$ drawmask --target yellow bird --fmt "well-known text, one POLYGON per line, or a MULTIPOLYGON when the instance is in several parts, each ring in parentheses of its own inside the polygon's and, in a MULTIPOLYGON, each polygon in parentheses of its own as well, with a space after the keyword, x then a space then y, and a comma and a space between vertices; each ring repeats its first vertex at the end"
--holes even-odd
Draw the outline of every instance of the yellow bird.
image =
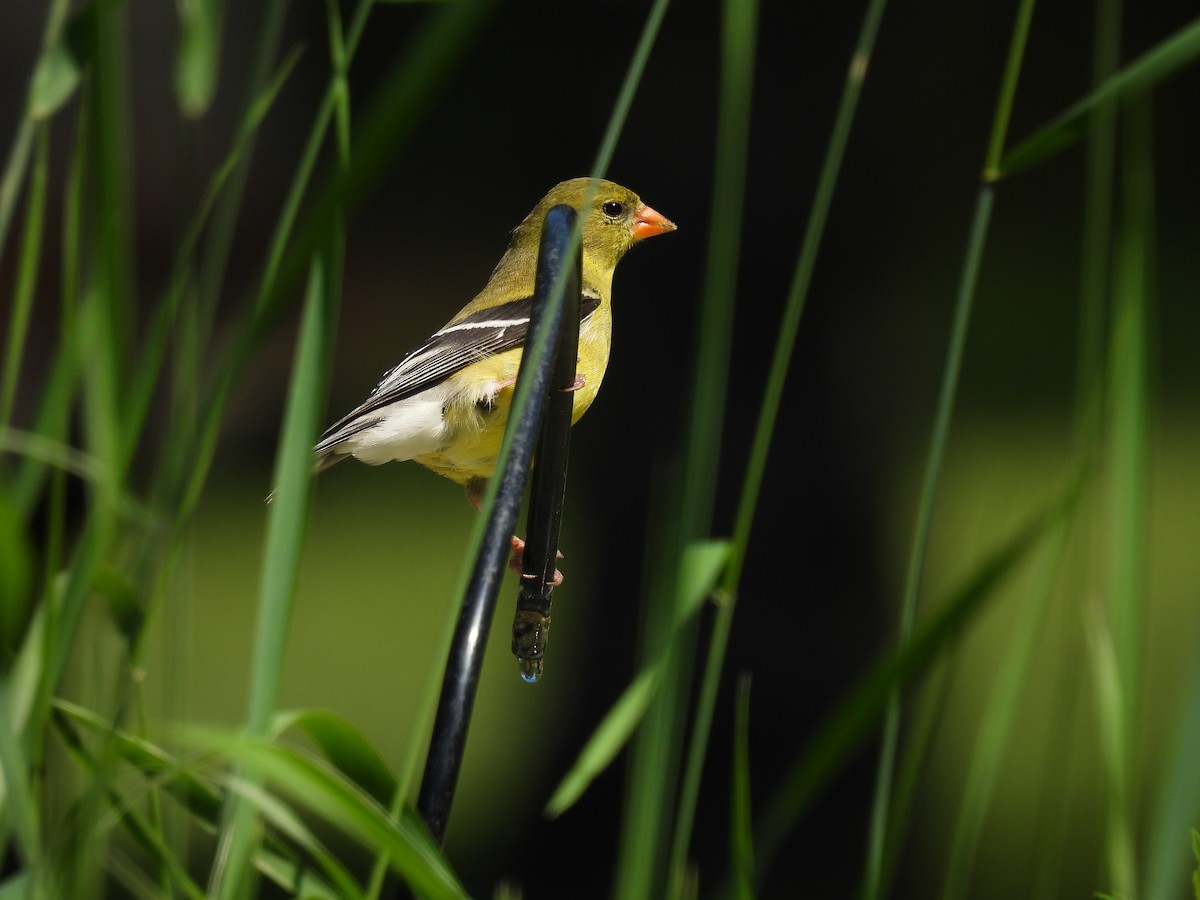
POLYGON ((487 478, 492 475, 508 415, 532 306, 537 255, 544 216, 554 205, 569 204, 579 213, 582 224, 581 320, 573 424, 593 402, 608 364, 611 342, 611 288, 615 266, 628 250, 644 238, 676 230, 675 224, 645 204, 631 190, 606 180, 579 178, 560 183, 548 192, 513 233, 507 249, 483 289, 459 313, 388 372, 366 401, 328 429, 314 449, 318 473, 351 456, 371 465, 411 459, 464 486, 470 503, 478 507, 487 478))

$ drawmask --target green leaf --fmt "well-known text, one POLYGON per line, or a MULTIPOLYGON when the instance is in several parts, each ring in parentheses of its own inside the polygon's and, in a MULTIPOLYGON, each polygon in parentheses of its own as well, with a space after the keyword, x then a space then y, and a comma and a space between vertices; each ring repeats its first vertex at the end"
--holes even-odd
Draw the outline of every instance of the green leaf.
POLYGON ((659 666, 655 665, 643 669, 610 710, 584 746, 577 759, 555 790, 544 811, 547 817, 556 818, 572 806, 584 792, 591 781, 605 770, 625 744, 642 718, 658 686, 659 666))
POLYGON ((390 804, 396 790, 396 781, 379 754, 359 730, 334 713, 318 710, 282 711, 276 715, 272 730, 272 734, 279 735, 291 728, 302 731, 315 743, 329 762, 341 773, 382 804, 390 804))
MULTIPOLYGON (((545 815, 552 818, 559 816, 575 803, 594 779, 608 766, 628 741, 644 715, 657 689, 662 661, 661 657, 640 672, 606 715, 584 746, 577 759, 554 792, 545 809, 545 815)), ((672 640, 698 612, 706 598, 710 597, 728 558, 729 541, 716 539, 695 542, 686 547, 683 554, 677 610, 680 618, 675 624, 672 640)))
MULTIPOLYGON (((327 822, 366 846, 387 853, 392 866, 418 894, 427 898, 463 898, 466 893, 417 813, 406 807, 398 821, 393 820, 380 804, 327 763, 298 750, 247 739, 216 738, 220 749, 234 761, 310 809, 327 822)), ((243 783, 236 783, 232 786, 255 805, 266 795, 243 783)))

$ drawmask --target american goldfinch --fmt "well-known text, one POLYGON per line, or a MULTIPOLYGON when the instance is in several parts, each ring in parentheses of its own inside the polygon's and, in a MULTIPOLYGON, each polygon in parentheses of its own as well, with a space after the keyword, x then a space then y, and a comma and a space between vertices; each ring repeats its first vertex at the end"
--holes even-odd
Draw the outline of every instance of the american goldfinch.
POLYGON ((464 486, 471 504, 478 506, 487 479, 493 472, 506 423, 531 312, 538 250, 544 216, 554 205, 569 204, 579 213, 582 224, 581 322, 572 424, 582 416, 596 396, 608 363, 611 339, 611 288, 615 266, 630 248, 643 239, 675 230, 678 226, 645 204, 631 190, 606 180, 579 178, 559 183, 547 193, 513 233, 507 249, 483 289, 445 325, 388 372, 366 401, 329 428, 315 447, 315 469, 319 472, 351 456, 371 465, 411 459, 464 486))

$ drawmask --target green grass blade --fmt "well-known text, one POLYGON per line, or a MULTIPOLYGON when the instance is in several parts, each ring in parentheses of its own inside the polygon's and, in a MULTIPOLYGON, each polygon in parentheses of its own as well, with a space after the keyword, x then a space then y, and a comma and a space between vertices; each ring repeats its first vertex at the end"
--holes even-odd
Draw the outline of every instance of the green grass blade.
MULTIPOLYGON (((554 819, 575 804, 590 783, 608 766, 628 741, 641 721, 659 686, 664 657, 660 657, 642 668, 588 739, 575 762, 564 776, 548 802, 545 814, 554 819)), ((684 555, 679 617, 672 631, 671 643, 697 616, 705 600, 711 596, 728 556, 728 543, 723 541, 702 541, 689 546, 684 555)))
MULTIPOLYGON (((229 175, 228 183, 213 213, 211 227, 208 233, 198 279, 198 307, 203 333, 208 333, 224 280, 224 275, 241 209, 245 186, 254 152, 256 131, 250 131, 238 163, 229 175)), ((250 72, 246 80, 241 119, 244 124, 252 115, 251 110, 260 100, 267 85, 277 57, 288 6, 287 0, 269 0, 264 6, 250 72)), ((301 272, 306 271, 311 257, 321 242, 314 242, 304 255, 301 272)))
MULTIPOLYGON (((937 405, 928 454, 926 458, 913 536, 907 567, 898 636, 902 646, 911 640, 916 621, 919 592, 923 574, 938 482, 940 477, 971 312, 994 199, 992 189, 981 185, 969 235, 937 405)), ((900 696, 897 689, 889 702, 884 725, 869 832, 863 897, 874 900, 880 890, 893 778, 900 725, 900 696)))
POLYGON ((1124 173, 1124 214, 1118 236, 1107 393, 1110 404, 1106 455, 1107 531, 1107 608, 1099 647, 1093 642, 1098 693, 1109 705, 1100 705, 1105 719, 1105 766, 1108 785, 1106 819, 1108 866, 1112 889, 1118 894, 1131 895, 1137 888, 1136 847, 1136 740, 1141 728, 1138 699, 1142 688, 1141 655, 1147 570, 1147 498, 1149 494, 1148 436, 1149 432, 1150 291, 1153 244, 1153 182, 1149 101, 1128 108, 1125 133, 1127 150, 1124 173), (1117 690, 1106 684, 1109 645, 1117 690))
POLYGON ((322 754, 337 770, 379 802, 388 803, 396 793, 396 781, 375 749, 357 728, 333 713, 321 710, 293 710, 277 714, 272 727, 272 735, 279 735, 290 729, 300 730, 319 748, 322 754))
POLYGON ((739 677, 734 731, 730 829, 731 859, 735 897, 739 900, 751 900, 754 896, 754 854, 751 811, 749 733, 750 676, 745 674, 739 677))
POLYGON ((823 786, 846 763, 876 725, 897 685, 910 685, 927 669, 961 630, 979 615, 995 595, 995 590, 1075 507, 1083 481, 1075 481, 1053 505, 1032 519, 984 561, 945 601, 936 604, 937 611, 928 617, 928 623, 916 631, 912 640, 886 657, 837 705, 830 719, 796 759, 759 818, 756 833, 757 876, 762 879, 784 839, 823 786))
POLYGON ((1200 56, 1200 19, 1177 32, 1100 84, 1096 89, 1074 104, 1040 130, 1011 149, 991 174, 996 179, 1008 177, 1045 161, 1073 144, 1086 134, 1092 121, 1092 115, 1097 109, 1114 102, 1122 102, 1153 87, 1200 56))
POLYGON ((1190 831, 1192 842, 1193 853, 1197 861, 1197 866, 1192 877, 1192 885, 1196 900, 1200 900, 1200 833, 1195 828, 1190 831))
POLYGON ((27 204, 26 221, 11 309, 2 383, 0 387, 0 432, 9 425, 18 383, 34 297, 43 236, 48 173, 49 137, 48 127, 43 124, 37 128, 35 157, 27 204))
MULTIPOLYGON (((254 775, 256 780, 265 780, 318 815, 322 821, 334 826, 365 846, 379 849, 387 853, 395 870, 424 898, 462 898, 465 893, 437 845, 414 812, 408 809, 398 821, 368 795, 326 763, 295 750, 253 740, 223 741, 223 751, 254 775)), ((252 793, 251 800, 264 795, 239 782, 233 787, 244 794, 252 793)))
MULTIPOLYGON (((172 884, 186 897, 196 900, 203 900, 204 892, 190 877, 180 859, 164 841, 161 831, 138 809, 136 798, 121 793, 117 788, 108 769, 111 761, 98 757, 88 750, 65 713, 60 708, 54 718, 57 731, 68 753, 80 767, 96 789, 103 793, 109 809, 109 817, 101 822, 104 828, 115 821, 119 821, 142 850, 167 877, 162 887, 169 889, 172 884)), ((93 714, 87 714, 85 721, 94 728, 103 741, 104 752, 129 746, 135 739, 115 734, 111 722, 104 721, 93 714)))
POLYGON ((41 836, 41 816, 38 800, 33 790, 29 760, 14 729, 15 715, 10 703, 12 699, 7 683, 0 683, 0 771, 3 775, 4 792, 1 807, 8 825, 12 826, 16 836, 15 852, 25 867, 37 873, 44 854, 41 836))
POLYGON ((591 170, 592 177, 604 177, 621 134, 643 73, 659 31, 670 0, 655 0, 648 14, 620 90, 591 170))
MULTIPOLYGON (((728 0, 723 4, 721 26, 721 64, 712 206, 696 355, 691 382, 691 401, 685 446, 689 449, 684 471, 683 504, 678 514, 683 539, 711 530, 712 509, 720 471, 720 451, 732 340, 742 230, 759 11, 757 1, 728 0)), ((668 879, 673 888, 683 884, 701 781, 736 595, 730 591, 718 607, 717 620, 705 654, 704 673, 685 757, 671 839, 668 879)), ((686 709, 690 686, 685 685, 674 702, 686 709)))
POLYGON ((556 788, 546 806, 545 816, 556 819, 577 802, 593 779, 608 767, 641 722, 658 687, 660 666, 653 665, 643 668, 621 695, 585 744, 576 760, 556 788))
POLYGON ((1127 813, 1130 798, 1128 744, 1126 737, 1129 698, 1124 696, 1121 670, 1112 632, 1103 610, 1092 606, 1086 619, 1089 656, 1097 703, 1099 723, 1099 740, 1105 761, 1107 780, 1107 803, 1105 827, 1106 856, 1113 893, 1119 896, 1129 895, 1119 886, 1133 883, 1136 876, 1135 850, 1132 826, 1127 813))
POLYGON ((174 70, 174 84, 177 101, 183 115, 187 118, 199 118, 208 110, 215 92, 218 78, 220 57, 220 37, 223 0, 182 0, 176 6, 179 19, 179 38, 174 70))
POLYGON ((18 123, 12 144, 0 178, 0 257, 3 257, 8 231, 17 198, 24 183, 34 139, 35 122, 47 115, 63 101, 74 85, 63 89, 62 54, 67 51, 59 46, 66 18, 70 10, 70 0, 53 0, 48 10, 41 51, 35 66, 25 113, 18 123))
MULTIPOLYGON (((236 778, 231 786, 232 791, 256 809, 263 819, 275 832, 303 850, 306 856, 305 865, 317 868, 335 895, 346 900, 356 900, 364 896, 360 886, 349 872, 295 811, 276 796, 263 789, 258 783, 236 778)), ((260 872, 259 860, 265 859, 261 850, 256 853, 255 863, 260 872)), ((283 883, 285 889, 292 888, 293 884, 283 883)))
POLYGON ((1019 692, 1026 681, 1034 647, 1041 633, 1063 558, 1068 523, 1061 522, 1047 538, 1047 545, 1037 583, 1028 593, 1019 620, 1018 631, 1009 644, 996 679, 995 687, 984 709, 981 726, 973 750, 958 817, 946 863, 943 896, 946 900, 969 896, 970 875, 995 783, 1017 720, 1019 692))
MULTIPOLYGON (((1172 748, 1159 785, 1148 830, 1149 840, 1146 853, 1145 884, 1141 897, 1167 897, 1178 894, 1177 886, 1186 870, 1186 847, 1188 830, 1200 817, 1200 768, 1195 763, 1200 757, 1200 661, 1196 661, 1190 676, 1187 693, 1178 715, 1174 717, 1175 731, 1172 748)), ((1200 864, 1200 838, 1193 829, 1191 833, 1197 863, 1200 864)), ((1200 866, 1192 880, 1200 898, 1200 866)))
MULTIPOLYGON (((246 730, 252 738, 268 735, 280 681, 311 496, 311 447, 317 432, 331 337, 329 323, 340 279, 340 251, 331 250, 314 258, 280 441, 275 480, 277 494, 270 511, 260 585, 246 730)), ((255 851, 251 807, 235 802, 227 816, 218 868, 214 869, 214 894, 223 898, 240 896, 245 887, 246 869, 255 851)))
MULTIPOLYGON (((992 190, 985 185, 980 187, 970 229, 955 307, 954 319, 941 381, 908 562, 898 632, 901 646, 911 639, 916 618, 919 593, 922 581, 937 487, 940 476, 966 340, 993 203, 992 190)), ((898 689, 892 694, 885 719, 869 827, 863 893, 864 900, 875 900, 880 891, 898 741, 900 725, 900 697, 898 689)), ((984 163, 985 179, 998 163, 1006 140, 1035 0, 1022 0, 1015 21, 984 163)))

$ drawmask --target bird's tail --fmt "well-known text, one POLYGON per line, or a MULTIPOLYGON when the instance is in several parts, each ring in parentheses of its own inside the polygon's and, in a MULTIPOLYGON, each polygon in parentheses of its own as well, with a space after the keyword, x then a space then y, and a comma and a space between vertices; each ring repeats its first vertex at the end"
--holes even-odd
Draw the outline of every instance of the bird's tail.
MULTIPOLYGON (((350 457, 351 454, 339 452, 331 448, 314 454, 313 476, 316 476, 350 457)), ((265 499, 266 504, 271 503, 277 491, 272 490, 265 499)))

